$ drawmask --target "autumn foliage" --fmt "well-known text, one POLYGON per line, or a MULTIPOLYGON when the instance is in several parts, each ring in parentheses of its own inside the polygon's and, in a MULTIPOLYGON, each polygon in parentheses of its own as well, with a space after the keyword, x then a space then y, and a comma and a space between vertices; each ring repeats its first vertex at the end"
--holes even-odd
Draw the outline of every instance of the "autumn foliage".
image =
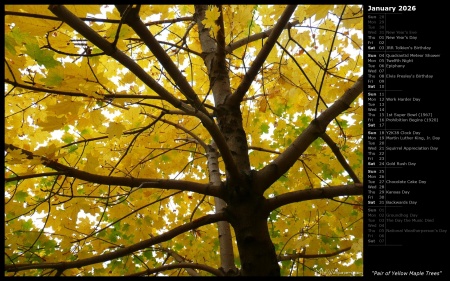
POLYGON ((216 5, 121 5, 111 6, 89 5, 5 5, 5 275, 15 276, 276 275, 293 276, 362 275, 362 198, 363 152, 362 6, 352 5, 216 5))

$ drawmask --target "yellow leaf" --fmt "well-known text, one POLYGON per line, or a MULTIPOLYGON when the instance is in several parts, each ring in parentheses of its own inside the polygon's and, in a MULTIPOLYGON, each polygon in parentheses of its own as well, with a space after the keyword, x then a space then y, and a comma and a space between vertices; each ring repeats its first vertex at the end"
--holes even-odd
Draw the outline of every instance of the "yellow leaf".
POLYGON ((80 17, 86 17, 90 14, 92 15, 99 14, 101 13, 100 8, 98 5, 68 5, 67 8, 73 12, 76 15, 80 17))
POLYGON ((110 122, 107 131, 106 129, 106 134, 107 132, 109 138, 119 138, 122 134, 122 132, 127 128, 120 123, 114 122, 110 122))
POLYGON ((137 79, 136 75, 130 71, 129 71, 121 78, 121 82, 124 84, 129 84, 135 82, 137 79))
POLYGON ((267 102, 265 98, 262 98, 259 104, 259 109, 261 112, 265 112, 267 107, 267 102))
MULTIPOLYGON (((10 81, 16 81, 20 83, 22 81, 21 76, 22 76, 19 71, 17 67, 18 66, 14 64, 18 64, 18 62, 17 61, 13 61, 5 58, 5 65, 4 69, 5 79, 9 80, 10 81)), ((22 60, 24 59, 22 58, 21 58, 22 60)))
POLYGON ((11 164, 17 164, 22 163, 22 160, 27 159, 27 155, 23 153, 21 149, 9 149, 8 147, 7 152, 8 153, 6 156, 7 162, 11 164))
POLYGON ((356 33, 352 35, 351 38, 353 47, 357 49, 361 49, 362 47, 362 45, 363 41, 362 43, 363 38, 362 37, 360 38, 356 33))
POLYGON ((351 247, 354 243, 352 241, 348 240, 344 240, 340 243, 340 247, 343 248, 351 247))
MULTIPOLYGON (((230 144, 239 144, 228 148, 236 158, 249 156, 250 166, 262 171, 301 136, 312 141, 308 128, 316 113, 320 115, 354 85, 364 67, 360 46, 363 21, 361 5, 298 5, 289 22, 302 21, 283 30, 246 92, 238 108, 219 107, 217 95, 233 93, 239 87, 267 40, 266 36, 279 20, 287 5, 223 5, 220 12, 214 4, 205 9, 206 17, 192 21, 196 6, 141 5, 139 16, 154 35, 185 79, 175 79, 132 28, 122 25, 116 46, 120 53, 113 53, 92 43, 94 37, 113 43, 121 18, 117 8, 111 5, 65 6, 93 30, 92 37, 86 38, 78 27, 51 20, 47 16, 55 18, 46 5, 7 5, 4 10, 12 12, 5 17, 5 142, 33 153, 33 158, 19 150, 5 150, 5 179, 21 176, 22 181, 5 183, 5 251, 12 259, 6 263, 63 263, 85 258, 94 260, 99 256, 116 251, 123 245, 127 247, 174 229, 214 211, 214 199, 208 187, 210 172, 203 144, 211 144, 212 136, 221 135, 230 144), (209 73, 204 60, 209 53, 222 50, 220 44, 214 41, 218 26, 217 20, 222 14, 225 33, 226 63, 214 64, 213 73, 209 73), (42 165, 40 155, 59 160, 59 164, 78 170, 78 174, 55 175, 55 167, 42 165), (205 107, 195 105, 179 83, 186 80, 205 107), (164 96, 163 89, 194 107, 189 110, 170 96, 164 96), (38 66, 47 58, 61 63, 48 69, 38 66), (159 183, 151 188, 133 188, 145 181, 159 183), (40 236, 41 222, 55 232, 40 236), (42 216, 33 223, 27 217, 34 213, 42 216), (91 21, 95 17, 107 18, 117 22, 91 21), (206 111, 219 117, 211 120, 204 119, 206 111), (203 21, 210 34, 204 34, 198 20, 203 21), (103 231, 90 235, 114 222, 118 222, 103 231), (129 98, 107 97, 124 93, 129 98), (26 250, 35 243, 40 249, 26 250), (46 51, 36 61, 40 49, 46 51), (144 71, 137 79, 135 71, 144 71), (207 126, 216 121, 219 126, 207 126)), ((280 264, 280 274, 315 275, 320 268, 324 272, 349 272, 353 260, 360 270, 362 263, 355 254, 362 251, 363 229, 361 202, 352 197, 342 204, 345 198, 308 200, 282 206, 271 213, 268 231, 278 254, 291 254, 306 249, 306 254, 331 254, 349 245, 353 248, 344 255, 337 255, 322 259, 304 259, 304 265, 292 271, 287 263, 280 264)), ((144 267, 157 268, 166 259, 168 249, 174 250, 187 261, 196 262, 217 268, 220 264, 220 244, 217 239, 217 224, 209 224, 176 236, 169 240, 126 256, 77 269, 63 271, 63 275, 127 275, 142 271, 144 267)), ((327 144, 319 138, 306 148, 303 154, 264 193, 267 198, 319 187, 345 185, 352 180, 327 144)), ((343 114, 326 126, 328 134, 356 174, 363 178, 363 98, 361 94, 343 114)), ((220 156, 216 170, 223 183, 227 180, 225 161, 220 156)), ((235 229, 231 228, 235 258, 239 258, 235 229)), ((42 272, 31 268, 20 271, 21 275, 38 275, 42 272)), ((162 274, 189 275, 185 270, 171 269, 162 274)), ((175 258, 169 257, 167 264, 173 263, 175 258)))
POLYGON ((90 112, 90 121, 91 121, 93 126, 98 129, 99 127, 100 129, 103 125, 103 123, 106 118, 102 113, 100 110, 92 110, 94 111, 90 112))
POLYGON ((66 125, 67 119, 65 116, 60 117, 52 116, 47 116, 46 120, 44 121, 43 121, 39 119, 36 122, 37 125, 41 127, 44 131, 53 131, 59 129, 60 129, 66 125))
POLYGON ((82 102, 77 102, 66 99, 62 101, 53 105, 48 106, 47 110, 54 113, 57 116, 70 114, 71 115, 78 115, 78 114, 80 107, 84 106, 86 104, 82 102))
POLYGON ((40 147, 39 149, 34 152, 34 154, 46 157, 46 158, 53 159, 55 158, 55 152, 59 150, 56 146, 56 145, 52 143, 51 145, 45 146, 40 147))
POLYGON ((333 5, 310 5, 307 10, 307 13, 310 15, 315 15, 315 19, 318 20, 319 20, 325 17, 328 13, 329 12, 333 11, 333 5))
POLYGON ((86 233, 87 233, 91 230, 92 224, 89 218, 89 217, 86 216, 86 217, 78 219, 80 220, 80 224, 79 222, 78 226, 81 232, 86 233))
POLYGON ((218 29, 218 27, 216 23, 216 20, 219 18, 220 14, 219 10, 217 6, 212 6, 210 9, 205 12, 205 18, 202 22, 205 26, 207 28, 211 28, 211 31, 212 29, 214 35, 215 35, 218 29))
POLYGON ((90 154, 87 154, 87 162, 84 167, 84 170, 91 173, 95 173, 96 169, 100 167, 98 159, 98 156, 93 156, 92 153, 88 153, 90 154))

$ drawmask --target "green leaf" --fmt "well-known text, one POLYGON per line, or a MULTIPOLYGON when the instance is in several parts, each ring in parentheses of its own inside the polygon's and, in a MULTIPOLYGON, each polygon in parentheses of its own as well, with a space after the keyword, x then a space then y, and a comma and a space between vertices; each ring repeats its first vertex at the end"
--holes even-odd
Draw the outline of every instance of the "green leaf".
POLYGON ((322 168, 322 177, 325 179, 332 179, 333 174, 335 173, 333 169, 331 169, 329 165, 324 163, 323 162, 321 166, 322 168))
POLYGON ((100 237, 101 238, 106 236, 107 232, 107 231, 108 230, 104 229, 102 230, 96 234, 96 237, 100 237))
POLYGON ((163 162, 170 162, 171 160, 171 158, 170 157, 166 155, 162 155, 161 158, 163 162))
POLYGON ((176 251, 179 251, 183 249, 184 246, 183 245, 179 243, 175 243, 174 247, 172 248, 176 251))
POLYGON ((60 62, 56 61, 53 57, 54 52, 47 50, 41 50, 38 44, 36 43, 32 43, 26 45, 27 54, 32 58, 40 65, 42 65, 49 69, 50 68, 60 65, 60 62))
POLYGON ((265 123, 263 123, 260 127, 261 132, 264 133, 269 133, 269 129, 270 127, 265 123))
POLYGON ((123 262, 117 259, 113 259, 115 260, 112 260, 111 265, 111 270, 114 270, 117 266, 121 266, 123 263, 123 262))
POLYGON ((114 243, 117 242, 117 233, 116 231, 112 231, 110 235, 108 237, 109 240, 114 243))
POLYGON ((303 116, 299 117, 299 119, 304 126, 310 125, 308 124, 311 122, 311 118, 305 115, 301 115, 303 116))
POLYGON ((23 191, 18 191, 15 195, 16 200, 19 202, 25 202, 26 198, 27 196, 28 198, 28 193, 23 191))
POLYGON ((289 267, 291 263, 291 260, 285 260, 281 261, 281 262, 284 268, 285 267, 289 267))
POLYGON ((15 46, 17 46, 15 39, 11 36, 7 35, 5 35, 5 49, 9 51, 11 54, 16 55, 15 46))
POLYGON ((27 231, 31 230, 33 226, 33 221, 30 219, 27 220, 22 222, 22 230, 27 231))
POLYGON ((64 78, 63 73, 61 73, 61 71, 56 70, 55 72, 52 68, 52 70, 50 70, 46 77, 42 79, 39 80, 43 82, 44 82, 46 86, 59 86, 62 82, 64 78))
POLYGON ((283 175, 276 181, 281 182, 287 182, 289 180, 287 176, 283 175))
POLYGON ((77 150, 78 146, 76 145, 71 145, 69 148, 69 153, 71 153, 77 150))
POLYGON ((152 251, 144 251, 143 254, 143 256, 147 258, 148 259, 152 259, 153 258, 152 253, 152 251))
POLYGON ((52 240, 49 240, 43 243, 43 247, 46 251, 47 255, 48 254, 55 252, 55 248, 57 248, 58 247, 56 241, 52 240))
POLYGON ((272 211, 269 216, 269 221, 274 222, 278 220, 277 216, 280 211, 278 210, 280 209, 275 209, 277 210, 272 211))
POLYGON ((326 244, 331 242, 331 239, 328 237, 324 235, 322 236, 320 237, 322 238, 320 238, 322 242, 326 244))
POLYGON ((281 231, 277 230, 271 229, 270 233, 272 238, 274 238, 281 237, 280 232, 281 231))
POLYGON ((21 32, 19 28, 16 27, 12 29, 10 34, 13 37, 17 44, 15 45, 29 44, 35 42, 33 43, 37 43, 37 42, 36 38, 25 32, 21 32))
POLYGON ((347 129, 348 127, 348 121, 344 119, 340 119, 342 120, 339 120, 340 125, 343 129, 347 129))
POLYGON ((72 143, 74 141, 74 137, 70 135, 63 135, 62 137, 62 141, 63 141, 68 144, 68 143, 72 143))

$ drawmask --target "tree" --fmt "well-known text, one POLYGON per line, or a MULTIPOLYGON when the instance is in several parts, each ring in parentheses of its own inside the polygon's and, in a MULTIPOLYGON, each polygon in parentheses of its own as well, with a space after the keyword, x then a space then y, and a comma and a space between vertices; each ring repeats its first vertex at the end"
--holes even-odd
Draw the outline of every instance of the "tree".
POLYGON ((362 7, 355 5, 214 5, 122 5, 110 6, 88 5, 6 5, 5 10, 5 268, 7 275, 73 276, 106 275, 134 276, 139 275, 350 275, 362 272, 362 96, 362 7))

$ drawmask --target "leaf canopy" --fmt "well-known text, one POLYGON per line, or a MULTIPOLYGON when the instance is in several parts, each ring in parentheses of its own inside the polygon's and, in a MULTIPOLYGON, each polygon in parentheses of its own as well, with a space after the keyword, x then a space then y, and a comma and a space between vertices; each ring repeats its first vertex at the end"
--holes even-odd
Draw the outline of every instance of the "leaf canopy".
MULTIPOLYGON (((143 272, 166 275, 215 275, 220 265, 220 249, 216 224, 206 224, 181 232, 166 241, 164 234, 216 212, 214 197, 205 191, 210 182, 207 149, 216 139, 200 113, 214 115, 216 105, 200 29, 206 28, 214 40, 220 37, 220 18, 223 22, 226 70, 231 91, 238 89, 286 7, 282 5, 228 5, 208 7, 201 28, 195 20, 194 5, 141 5, 139 12, 140 18, 187 82, 204 109, 197 108, 191 113, 175 105, 174 100, 193 105, 192 98, 161 59, 131 27, 121 21, 122 14, 113 6, 89 5, 66 5, 67 9, 82 20, 97 36, 129 59, 149 77, 145 82, 124 61, 119 61, 53 14, 47 5, 5 5, 5 180, 5 265, 13 265, 92 261, 60 271, 39 265, 19 272, 9 271, 8 275, 62 275, 66 276, 131 275, 143 272), (162 237, 161 241, 116 257, 112 255, 155 237, 162 237), (137 188, 144 183, 153 184, 153 188, 137 188), (114 258, 106 260, 95 259, 109 254, 114 258)), ((362 74, 362 33, 363 23, 361 5, 299 5, 256 74, 240 105, 251 167, 258 171, 267 166, 291 146, 313 121, 353 86, 362 74)), ((331 275, 335 272, 362 273, 362 196, 343 196, 302 201, 298 199, 273 210, 268 217, 269 232, 281 265, 281 275, 331 275)), ((362 179, 362 141, 363 117, 362 96, 326 127, 326 137, 315 140, 283 175, 266 190, 264 196, 269 199, 283 194, 357 183, 362 179)), ((225 181, 225 163, 219 158, 220 180, 225 181)), ((236 266, 240 267, 238 246, 233 242, 236 266)))

